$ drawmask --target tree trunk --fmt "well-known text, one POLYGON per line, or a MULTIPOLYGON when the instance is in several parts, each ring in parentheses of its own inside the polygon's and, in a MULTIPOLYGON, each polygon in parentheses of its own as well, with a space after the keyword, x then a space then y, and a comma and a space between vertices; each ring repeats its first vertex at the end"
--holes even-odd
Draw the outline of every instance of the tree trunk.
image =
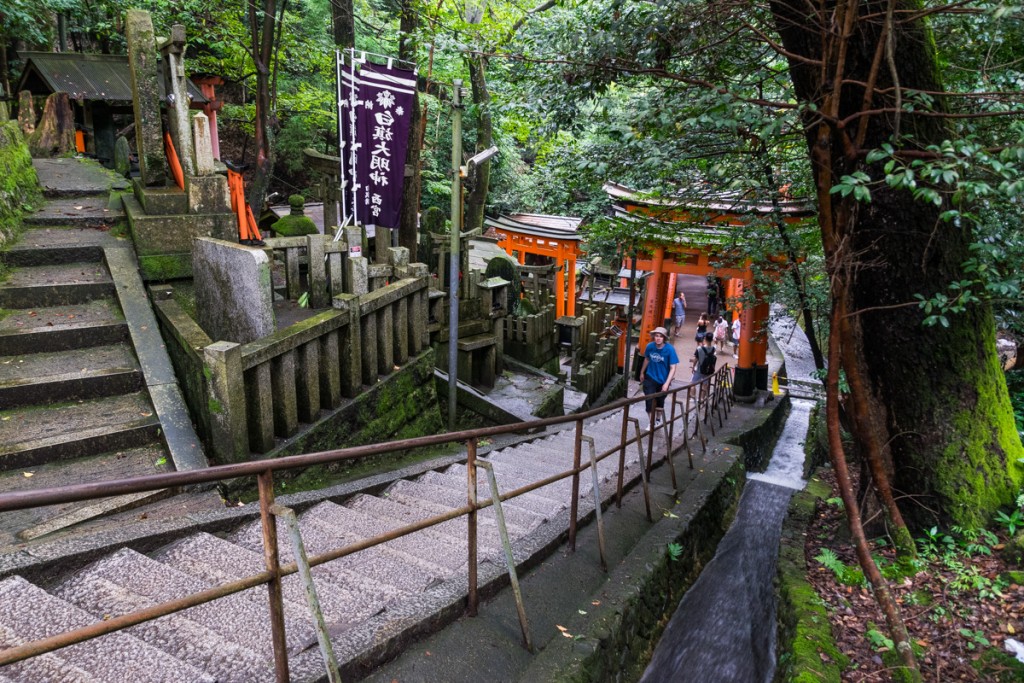
MULTIPOLYGON (((476 150, 480 152, 491 147, 493 143, 493 129, 490 108, 490 98, 486 82, 485 61, 483 56, 478 55, 469 58, 468 62, 473 100, 478 110, 478 122, 476 150)), ((466 199, 464 230, 471 230, 483 227, 485 204, 488 191, 491 161, 487 160, 476 167, 476 177, 471 179, 473 186, 466 199)))
POLYGON ((0 30, 0 85, 3 89, 3 95, 9 98, 14 97, 10 85, 9 72, 9 68, 7 56, 8 42, 6 33, 0 30))
POLYGON ((342 50, 354 47, 354 16, 352 0, 332 0, 331 4, 332 12, 332 33, 334 42, 337 48, 342 50))
POLYGON ((256 172, 252 181, 247 189, 247 200, 257 222, 261 214, 264 198, 270 182, 275 160, 274 145, 274 131, 276 127, 276 117, 272 111, 271 80, 270 68, 275 36, 276 0, 263 0, 262 19, 258 16, 254 1, 249 4, 249 25, 252 43, 251 53, 256 69, 256 118, 255 122, 256 172))
MULTIPOLYGON (((420 156, 421 148, 420 121, 421 113, 418 89, 414 93, 406 160, 406 173, 402 196, 399 220, 399 246, 407 248, 409 252, 410 262, 418 262, 418 231, 421 189, 420 156)), ((418 27, 418 13, 411 0, 403 0, 400 27, 399 59, 415 62, 416 56, 416 45, 415 38, 418 27)))
MULTIPOLYGON (((889 445, 894 488, 911 502, 905 515, 921 524, 952 521, 965 526, 980 526, 1002 505, 1011 501, 1024 477, 1019 460, 1024 455, 995 350, 993 316, 987 303, 974 305, 965 313, 949 317, 949 327, 923 327, 924 312, 915 305, 914 294, 930 297, 961 277, 971 238, 970 227, 955 229, 937 220, 944 208, 914 200, 908 192, 873 183, 871 201, 851 208, 852 198, 830 194, 831 186, 841 177, 862 169, 877 181, 884 176, 881 165, 865 165, 863 153, 903 134, 921 148, 950 137, 944 119, 903 113, 892 93, 907 89, 942 92, 932 40, 915 0, 896 0, 895 16, 911 17, 891 25, 894 48, 891 60, 883 60, 888 2, 881 0, 859 3, 847 0, 823 8, 819 16, 807 16, 808 5, 797 0, 774 0, 771 6, 784 47, 790 54, 790 71, 798 98, 818 108, 804 120, 816 180, 826 254, 834 289, 850 287, 849 315, 859 316, 859 325, 845 326, 855 338, 844 339, 868 370, 870 399, 879 412, 877 439, 889 445), (838 251, 849 255, 847 264, 834 261, 838 251), (855 118, 866 110, 886 112, 855 118), (824 232, 835 229, 830 242, 824 232), (851 214, 849 222, 836 216, 851 214)), ((941 112, 945 104, 938 98, 935 107, 941 112)))

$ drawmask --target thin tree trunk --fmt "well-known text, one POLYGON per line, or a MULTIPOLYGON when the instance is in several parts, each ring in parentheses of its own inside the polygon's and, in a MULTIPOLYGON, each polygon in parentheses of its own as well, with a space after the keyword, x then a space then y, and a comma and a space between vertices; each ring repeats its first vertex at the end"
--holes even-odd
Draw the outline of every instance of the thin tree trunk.
POLYGON ((332 14, 332 35, 336 47, 343 50, 354 47, 355 40, 353 0, 331 0, 332 14))
POLYGON ((276 5, 275 0, 264 0, 262 10, 262 21, 257 14, 255 2, 250 2, 248 11, 252 46, 252 56, 256 70, 256 118, 255 125, 256 171, 252 181, 247 189, 249 205, 258 221, 261 214, 264 198, 271 179, 275 157, 273 140, 276 121, 272 108, 270 63, 272 58, 275 33, 276 5))
MULTIPOLYGON (((422 138, 420 131, 421 112, 417 87, 414 96, 407 147, 405 183, 404 181, 398 233, 399 245, 408 249, 411 262, 418 261, 418 231, 421 189, 420 157, 422 138)), ((399 58, 411 62, 416 60, 416 37, 418 26, 418 13, 411 0, 403 0, 400 27, 399 58)))
MULTIPOLYGON (((468 62, 473 100, 478 109, 478 123, 476 149, 481 152, 493 145, 493 129, 490 108, 490 98, 486 83, 485 60, 480 54, 469 58, 468 62)), ((485 204, 488 191, 491 161, 487 160, 476 167, 476 177, 473 181, 473 186, 467 197, 465 212, 465 231, 483 227, 485 204)))
POLYGON ((0 30, 0 77, 3 88, 3 94, 9 98, 13 98, 9 77, 9 69, 7 56, 8 42, 6 33, 0 30))

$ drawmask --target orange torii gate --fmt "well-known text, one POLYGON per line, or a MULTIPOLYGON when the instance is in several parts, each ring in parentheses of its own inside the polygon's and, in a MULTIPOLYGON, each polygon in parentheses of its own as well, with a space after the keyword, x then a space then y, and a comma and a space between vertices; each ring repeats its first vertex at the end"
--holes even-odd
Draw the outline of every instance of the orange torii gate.
MULTIPOLYGON (((733 227, 749 223, 752 216, 759 217, 778 212, 786 223, 801 222, 814 214, 806 204, 781 199, 776 206, 729 198, 690 204, 665 198, 648 199, 632 189, 608 181, 603 189, 613 199, 616 218, 635 221, 640 215, 673 226, 666 231, 670 236, 666 240, 644 244, 636 263, 636 269, 651 272, 645 302, 637 353, 641 355, 651 330, 662 324, 665 310, 674 292, 670 291, 676 275, 681 274, 728 278, 724 292, 734 311, 739 310, 741 329, 738 358, 734 380, 734 392, 740 396, 751 396, 755 389, 768 389, 767 338, 768 302, 762 301, 751 308, 740 304, 744 293, 755 289, 752 265, 749 259, 740 262, 730 257, 723 247, 733 227)), ((780 264, 786 258, 779 256, 771 260, 780 264)))
POLYGON ((531 214, 512 214, 501 216, 495 219, 485 217, 485 226, 494 230, 499 236, 498 246, 521 264, 526 264, 526 254, 531 254, 551 258, 559 269, 555 275, 556 313, 558 317, 575 315, 576 262, 582 253, 580 246, 581 236, 578 231, 582 218, 531 214))

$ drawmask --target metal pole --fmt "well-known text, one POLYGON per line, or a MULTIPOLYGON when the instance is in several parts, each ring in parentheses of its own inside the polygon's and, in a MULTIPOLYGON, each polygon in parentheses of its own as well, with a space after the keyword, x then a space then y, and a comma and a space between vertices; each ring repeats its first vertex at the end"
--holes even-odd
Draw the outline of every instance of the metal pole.
POLYGON ((449 378, 448 405, 448 431, 454 431, 456 422, 457 385, 457 355, 459 312, 459 280, 461 217, 461 184, 462 130, 461 79, 454 79, 453 84, 452 119, 453 132, 452 151, 452 164, 451 227, 449 265, 449 338, 448 371, 449 378))

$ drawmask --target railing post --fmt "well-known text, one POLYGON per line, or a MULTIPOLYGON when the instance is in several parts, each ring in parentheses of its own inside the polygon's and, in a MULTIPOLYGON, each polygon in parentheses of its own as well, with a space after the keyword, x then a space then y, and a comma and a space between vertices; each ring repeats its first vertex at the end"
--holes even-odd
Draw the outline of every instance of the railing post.
POLYGON ((467 440, 467 486, 468 502, 470 509, 467 518, 468 581, 468 599, 467 612, 469 616, 477 616, 479 600, 478 591, 477 524, 478 520, 477 465, 477 438, 467 440))
POLYGON ((571 551, 575 552, 578 514, 579 484, 579 472, 581 461, 582 440, 583 432, 583 420, 577 420, 575 430, 574 442, 573 465, 572 487, 571 510, 569 524, 569 547, 571 551))
POLYGON ((289 683, 289 671, 284 618, 281 573, 278 550, 276 521, 270 509, 274 504, 273 475, 271 470, 266 470, 258 475, 257 479, 259 495, 265 565, 273 577, 268 584, 268 591, 275 674, 277 683, 289 683))

